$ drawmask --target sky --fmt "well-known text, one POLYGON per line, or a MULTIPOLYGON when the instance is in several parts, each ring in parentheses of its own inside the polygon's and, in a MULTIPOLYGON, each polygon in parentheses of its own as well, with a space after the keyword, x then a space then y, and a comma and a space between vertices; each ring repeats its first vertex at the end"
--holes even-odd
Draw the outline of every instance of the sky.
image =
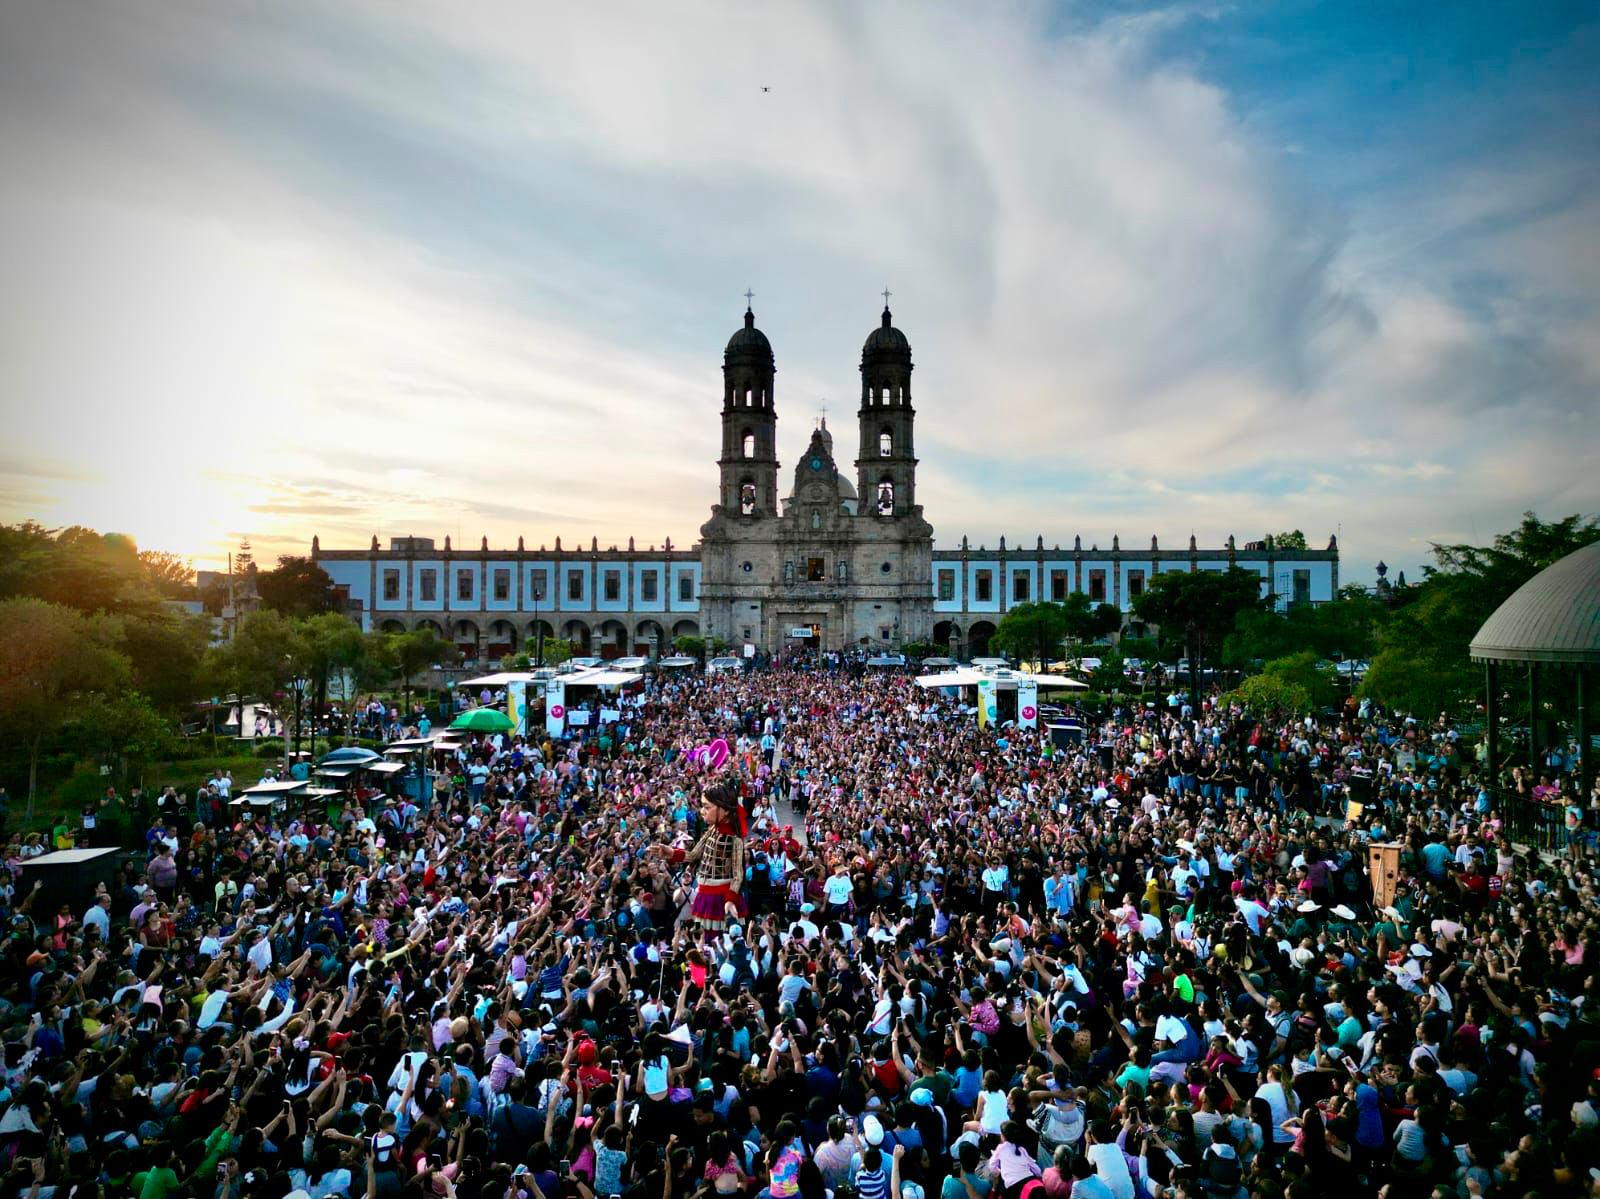
POLYGON ((1531 509, 1546 517, 1600 511, 1600 10, 1589 4, 1174 3, 849 2, 617 4, 0 0, 0 520, 90 525, 215 566, 246 536, 260 559, 411 534, 476 544, 692 544, 716 494, 722 347, 741 321, 746 288, 775 351, 779 453, 786 478, 825 407, 842 462, 854 458, 860 344, 879 321, 883 288, 913 348, 920 500, 942 546, 1027 542, 1211 544, 1299 527, 1315 547, 1339 534, 1343 581, 1370 581, 1379 559, 1415 575, 1435 542, 1485 541, 1531 509))

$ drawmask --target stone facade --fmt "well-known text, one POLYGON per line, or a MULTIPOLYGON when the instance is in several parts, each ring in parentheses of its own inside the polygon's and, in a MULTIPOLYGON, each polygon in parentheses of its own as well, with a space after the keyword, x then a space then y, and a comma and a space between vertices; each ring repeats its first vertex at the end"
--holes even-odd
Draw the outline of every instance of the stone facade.
POLYGON ((800 642, 833 649, 864 645, 883 649, 926 638, 931 627, 932 530, 916 503, 910 347, 886 311, 864 347, 854 485, 835 461, 833 435, 821 421, 796 467, 787 499, 776 500, 778 463, 769 451, 775 429, 773 352, 749 313, 725 350, 720 501, 702 529, 702 609, 708 635, 736 644, 753 643, 773 650, 800 642))
POLYGON ((313 538, 312 555, 345 592, 363 628, 402 630, 430 627, 461 645, 471 659, 492 660, 532 642, 538 629, 604 656, 666 653, 677 635, 701 635, 775 651, 797 644, 883 651, 930 640, 959 654, 981 654, 1003 613, 1020 602, 1061 599, 1078 590, 1130 613, 1133 600, 1161 571, 1223 569, 1232 564, 1257 571, 1275 606, 1329 601, 1338 590, 1338 546, 1332 538, 1325 550, 1278 550, 1268 541, 1215 549, 1161 549, 1152 537, 1149 549, 1084 547, 1006 546, 933 550, 933 531, 917 502, 911 347, 886 310, 863 346, 854 482, 836 459, 832 432, 820 421, 782 499, 776 445, 775 358, 749 310, 724 351, 718 495, 695 547, 589 547, 491 550, 485 538, 477 550, 436 549, 432 539, 405 537, 359 551, 323 551, 313 538))

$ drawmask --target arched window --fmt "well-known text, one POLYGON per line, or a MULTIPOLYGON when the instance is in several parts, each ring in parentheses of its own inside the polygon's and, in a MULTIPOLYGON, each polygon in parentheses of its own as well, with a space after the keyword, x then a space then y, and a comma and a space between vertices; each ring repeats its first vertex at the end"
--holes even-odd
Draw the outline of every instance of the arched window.
POLYGON ((741 514, 749 516, 754 513, 756 504, 756 489, 753 481, 745 480, 740 487, 740 506, 741 514))
POLYGON ((746 459, 750 459, 754 457, 755 445, 755 437, 753 432, 749 430, 745 430, 741 436, 741 456, 746 459))
POLYGON ((877 513, 881 516, 888 516, 893 514, 895 509, 894 486, 892 480, 886 478, 880 481, 877 490, 877 513))
POLYGON ((881 457, 890 457, 893 453, 893 435, 890 428, 885 427, 880 431, 879 440, 879 452, 881 457))

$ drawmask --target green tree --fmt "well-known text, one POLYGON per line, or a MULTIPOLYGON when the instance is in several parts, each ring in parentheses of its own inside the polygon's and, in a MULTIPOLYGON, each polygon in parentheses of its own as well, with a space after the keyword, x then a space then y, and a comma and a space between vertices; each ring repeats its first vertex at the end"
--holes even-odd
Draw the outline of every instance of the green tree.
POLYGON ((161 596, 151 580, 131 539, 119 534, 104 534, 79 526, 52 531, 32 522, 0 528, 0 597, 31 596, 88 613, 120 613, 149 610, 159 605, 161 596))
POLYGON ((707 641, 700 636, 680 635, 673 640, 672 647, 675 653, 684 656, 693 657, 704 664, 707 648, 707 641))
POLYGON ((238 703, 242 723, 244 701, 253 697, 278 703, 280 695, 301 672, 305 656, 305 648, 295 623, 281 613, 266 608, 245 616, 232 640, 209 649, 201 665, 201 676, 215 695, 232 696, 238 703))
POLYGON ((1223 637, 1235 626, 1241 613, 1260 610, 1264 603, 1259 573, 1231 566, 1226 571, 1168 571, 1155 575, 1146 591, 1134 600, 1135 610, 1144 621, 1158 625, 1163 641, 1180 640, 1189 651, 1191 696, 1196 709, 1199 704, 1199 677, 1209 648, 1220 648, 1223 637))
POLYGON ((1282 675, 1272 674, 1259 674, 1246 679, 1231 693, 1230 698, 1258 717, 1266 721, 1275 722, 1310 712, 1312 704, 1311 694, 1304 686, 1282 675))
POLYGON ((303 619, 296 625, 302 647, 300 662, 301 672, 310 682, 314 713, 321 713, 327 702, 330 679, 337 673, 356 668, 368 647, 359 626, 339 613, 324 612, 303 619))
POLYGON ((125 684, 129 674, 128 660, 112 647, 105 627, 66 607, 30 597, 0 600, 0 733, 21 743, 29 763, 27 818, 31 820, 37 791, 37 771, 40 752, 45 740, 78 717, 80 709, 93 696, 114 691, 125 684))
POLYGON ((198 597, 195 582, 195 572, 192 562, 173 554, 162 551, 140 551, 137 558, 146 578, 154 589, 167 599, 191 600, 198 597))
POLYGON ((576 647, 572 641, 562 638, 545 638, 542 645, 542 657, 544 666, 555 666, 567 661, 576 655, 576 647))
POLYGON ((1119 631, 1122 625, 1122 613, 1115 605, 1103 603, 1094 607, 1089 613, 1084 636, 1085 640, 1099 640, 1119 631))
POLYGON ((1278 533, 1272 539, 1275 547, 1280 550, 1299 551, 1304 551, 1308 549, 1306 536, 1301 530, 1297 529, 1291 531, 1278 533))
POLYGON ((207 618, 163 607, 152 611, 110 618, 116 645, 128 658, 131 665, 133 685, 147 696, 157 710, 168 715, 177 715, 206 693, 198 675, 210 638, 210 624, 207 618))
POLYGON ((1101 658, 1099 663, 1091 672, 1089 681, 1092 689, 1104 695, 1115 695, 1124 690, 1127 685, 1127 680, 1124 671, 1124 658, 1120 652, 1114 650, 1101 658))
POLYGON ((1287 611, 1254 610, 1241 613, 1223 642, 1221 657, 1229 666, 1241 667, 1309 650, 1319 657, 1335 659, 1368 659, 1375 650, 1377 629, 1387 613, 1383 605, 1357 588, 1343 592, 1332 602, 1315 605, 1303 604, 1289 607, 1287 611))
POLYGON ((1261 674, 1283 680, 1304 690, 1309 702, 1321 708, 1331 705, 1337 698, 1335 679, 1332 671, 1318 665, 1317 655, 1310 651, 1303 651, 1268 661, 1263 667, 1261 674))
POLYGON ((73 732, 75 745, 112 770, 121 784, 127 784, 130 768, 144 765, 156 759, 173 744, 173 727, 171 721, 157 710, 144 695, 132 690, 120 690, 115 692, 95 694, 84 706, 73 732))
POLYGON ((409 717, 413 682, 417 675, 432 667, 453 665, 460 657, 460 651, 454 644, 440 638, 431 628, 418 631, 391 635, 391 647, 403 691, 404 711, 409 717))
POLYGON ((990 648, 1020 660, 1034 658, 1042 664, 1054 660, 1069 629, 1063 605, 1049 602, 1029 602, 1016 605, 1003 616, 990 640, 990 648))
MULTIPOLYGON (((1436 544, 1433 548, 1436 565, 1427 569, 1423 583, 1406 591, 1407 603, 1392 612, 1378 634, 1378 648, 1360 690, 1392 710, 1425 718, 1457 711, 1481 689, 1482 673, 1469 659, 1470 641, 1485 620, 1522 584, 1555 561, 1600 538, 1600 522, 1574 515, 1546 523, 1529 511, 1516 529, 1496 537, 1488 547, 1436 544)), ((1561 679, 1552 679, 1552 686, 1562 686, 1561 679)))
POLYGON ((274 570, 257 572, 256 589, 264 607, 293 616, 307 616, 334 611, 338 606, 338 594, 331 579, 321 567, 307 557, 281 556, 274 570))

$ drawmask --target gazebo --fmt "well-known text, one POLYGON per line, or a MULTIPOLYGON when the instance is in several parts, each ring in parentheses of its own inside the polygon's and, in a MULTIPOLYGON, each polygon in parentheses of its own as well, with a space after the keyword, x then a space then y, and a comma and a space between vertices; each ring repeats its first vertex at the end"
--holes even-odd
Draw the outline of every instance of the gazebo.
POLYGON ((1573 668, 1576 676, 1577 724, 1582 788, 1586 793, 1595 775, 1587 708, 1594 676, 1600 668, 1600 542, 1595 542, 1558 560, 1517 589, 1483 624, 1469 645, 1471 658, 1486 664, 1486 772, 1492 780, 1500 759, 1498 729, 1501 663, 1526 665, 1530 700, 1530 763, 1537 761, 1541 669, 1550 666, 1573 668))

